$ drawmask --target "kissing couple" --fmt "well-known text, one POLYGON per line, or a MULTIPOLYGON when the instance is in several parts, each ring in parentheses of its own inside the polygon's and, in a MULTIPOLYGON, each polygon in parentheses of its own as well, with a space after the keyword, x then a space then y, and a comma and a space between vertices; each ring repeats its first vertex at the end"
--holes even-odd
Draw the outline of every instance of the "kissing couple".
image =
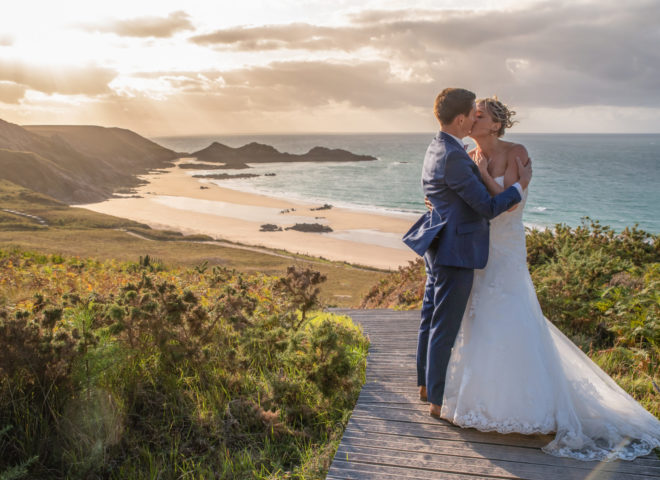
POLYGON ((513 112, 495 97, 476 100, 475 94, 462 88, 446 88, 437 96, 433 110, 441 128, 427 149, 422 170, 422 185, 429 210, 405 234, 403 241, 424 259, 427 276, 417 345, 417 378, 421 399, 430 403, 430 416, 447 420, 459 426, 503 433, 543 434, 556 433, 552 442, 542 448, 545 453, 583 460, 630 460, 647 454, 660 445, 660 421, 642 407, 561 332, 542 313, 526 263, 525 229, 521 218, 532 174, 531 161, 523 145, 501 140, 505 130, 513 125, 513 112), (468 153, 461 140, 469 134, 477 147, 468 153))

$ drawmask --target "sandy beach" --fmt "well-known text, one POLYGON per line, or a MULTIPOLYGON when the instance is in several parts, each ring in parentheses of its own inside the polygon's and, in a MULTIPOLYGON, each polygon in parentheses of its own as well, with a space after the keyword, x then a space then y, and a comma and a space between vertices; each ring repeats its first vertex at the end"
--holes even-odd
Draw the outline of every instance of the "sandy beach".
MULTIPOLYGON (((393 212, 389 215, 336 207, 322 210, 311 210, 322 206, 317 203, 309 203, 239 191, 221 187, 207 180, 192 177, 192 171, 180 169, 177 166, 142 177, 147 183, 139 188, 133 198, 114 198, 103 202, 78 206, 99 212, 138 221, 156 228, 179 231, 185 234, 202 233, 217 239, 277 249, 339 261, 385 269, 395 269, 415 259, 416 255, 401 242, 401 236, 410 226, 417 216, 393 212), (298 223, 315 223, 329 226, 333 232, 325 233, 302 232, 284 229, 298 223), (265 224, 272 224, 282 227, 284 231, 262 232, 259 227, 265 224)), ((177 163, 189 163, 192 159, 180 159, 177 163)))

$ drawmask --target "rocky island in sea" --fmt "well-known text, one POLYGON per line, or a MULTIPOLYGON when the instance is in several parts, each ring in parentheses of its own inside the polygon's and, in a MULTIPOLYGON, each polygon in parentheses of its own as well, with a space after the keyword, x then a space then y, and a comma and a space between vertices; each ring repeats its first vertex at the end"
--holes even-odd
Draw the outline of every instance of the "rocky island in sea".
POLYGON ((360 155, 341 149, 331 149, 319 146, 314 147, 304 154, 295 154, 279 151, 272 146, 253 142, 237 148, 233 148, 217 142, 213 143, 204 149, 190 154, 191 157, 196 157, 198 161, 223 163, 225 168, 238 169, 249 168, 248 163, 302 162, 339 162, 372 161, 377 158, 370 155, 360 155))

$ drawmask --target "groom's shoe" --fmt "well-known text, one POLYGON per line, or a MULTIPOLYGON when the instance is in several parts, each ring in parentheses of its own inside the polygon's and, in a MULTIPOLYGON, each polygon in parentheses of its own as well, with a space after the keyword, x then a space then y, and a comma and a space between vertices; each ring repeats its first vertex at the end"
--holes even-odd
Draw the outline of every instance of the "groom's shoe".
POLYGON ((431 417, 435 418, 440 419, 441 407, 442 406, 431 403, 429 412, 431 417))
POLYGON ((420 386, 419 389, 419 397, 420 401, 427 402, 427 390, 425 386, 420 386))

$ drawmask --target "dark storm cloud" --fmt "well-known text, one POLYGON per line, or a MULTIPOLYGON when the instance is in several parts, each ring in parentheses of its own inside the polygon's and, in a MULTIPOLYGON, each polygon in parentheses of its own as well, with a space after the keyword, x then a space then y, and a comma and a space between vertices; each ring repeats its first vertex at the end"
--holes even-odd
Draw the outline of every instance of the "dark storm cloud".
POLYGON ((148 37, 163 38, 170 37, 180 31, 194 29, 189 16, 186 12, 182 11, 171 12, 167 17, 162 17, 148 16, 122 20, 113 20, 97 24, 86 24, 81 26, 84 30, 108 33, 114 33, 120 36, 127 37, 148 37))
POLYGON ((291 94, 289 100, 294 103, 304 96, 377 108, 378 104, 424 106, 430 102, 427 96, 446 85, 463 85, 481 94, 497 94, 513 103, 535 106, 579 106, 583 105, 660 106, 660 52, 660 4, 655 0, 640 0, 623 4, 610 0, 595 2, 545 2, 518 9, 491 11, 443 11, 439 10, 367 11, 352 16, 348 26, 333 27, 299 24, 230 28, 192 37, 193 43, 230 51, 289 50, 354 52, 355 60, 344 65, 315 62, 284 62, 222 75, 228 83, 239 81, 246 85, 262 84, 265 79, 275 82, 281 94, 291 94), (414 74, 409 81, 397 80, 388 67, 388 62, 399 70, 409 68, 414 74), (360 50, 374 52, 384 61, 363 63, 360 50))

